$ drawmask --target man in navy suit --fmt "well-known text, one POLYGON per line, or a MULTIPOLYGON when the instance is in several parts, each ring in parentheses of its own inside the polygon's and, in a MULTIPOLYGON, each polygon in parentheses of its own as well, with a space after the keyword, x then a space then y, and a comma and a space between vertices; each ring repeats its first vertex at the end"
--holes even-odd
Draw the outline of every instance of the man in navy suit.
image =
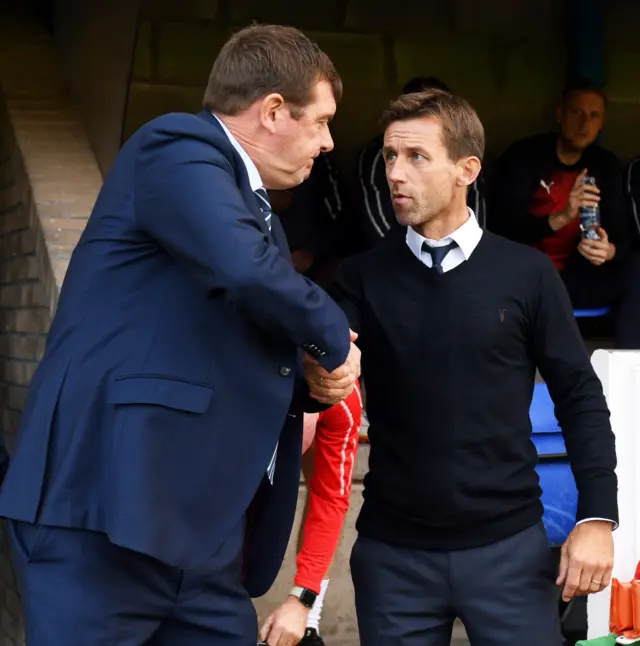
POLYGON ((223 48, 212 69, 201 115, 168 114, 145 125, 125 144, 109 174, 69 266, 45 352, 28 394, 18 439, 0 498, 0 514, 9 519, 10 539, 25 618, 28 646, 249 645, 257 639, 256 617, 250 597, 266 593, 279 570, 291 528, 298 491, 303 413, 339 402, 350 393, 359 374, 359 356, 345 316, 326 293, 293 270, 282 229, 269 204, 265 189, 287 189, 306 179, 318 154, 334 147, 328 126, 341 93, 341 82, 329 58, 301 32, 285 27, 253 26, 237 33, 223 48))

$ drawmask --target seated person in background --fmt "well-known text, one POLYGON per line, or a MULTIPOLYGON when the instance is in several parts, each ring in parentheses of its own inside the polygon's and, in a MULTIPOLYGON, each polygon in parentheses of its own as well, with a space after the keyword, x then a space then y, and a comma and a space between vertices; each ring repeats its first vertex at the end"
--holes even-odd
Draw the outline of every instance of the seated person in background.
POLYGON ((297 571, 294 580, 294 593, 266 620, 259 638, 271 644, 298 643, 302 646, 324 646, 319 629, 322 607, 329 580, 326 576, 337 549, 345 517, 349 508, 352 479, 357 453, 359 428, 361 423, 362 401, 358 384, 354 391, 342 402, 319 414, 305 414, 303 445, 303 470, 308 487, 308 495, 298 536, 297 571), (311 590, 300 598, 300 589, 311 590), (306 608, 300 600, 312 606, 306 608))
POLYGON ((339 260, 352 252, 353 236, 350 226, 349 213, 339 174, 327 155, 323 152, 315 161, 309 178, 291 190, 281 191, 269 191, 273 211, 277 213, 284 229, 296 269, 319 284, 327 284, 339 260))
MULTIPOLYGON (((401 228, 395 217, 385 173, 385 163, 382 153, 383 137, 380 135, 367 144, 360 153, 358 161, 357 215, 360 220, 358 230, 361 248, 366 249, 372 248, 390 232, 401 228)), ((438 78, 432 77, 416 77, 408 81, 401 92, 407 94, 436 89, 451 92, 450 88, 438 78)), ((485 211, 482 187, 482 180, 480 177, 469 187, 467 203, 474 213, 480 225, 484 227, 485 211)))
POLYGON ((540 135, 514 143, 503 155, 494 175, 488 205, 488 228, 496 233, 539 249, 547 254, 561 274, 576 309, 616 306, 616 339, 619 347, 629 349, 640 348, 640 263, 638 257, 630 254, 630 235, 628 214, 624 197, 622 167, 615 155, 594 143, 605 122, 606 98, 602 90, 589 82, 579 80, 565 87, 558 113, 560 133, 540 135), (600 210, 600 240, 581 240, 579 210, 580 206, 597 206, 600 210), (582 185, 585 174, 595 178, 595 186, 582 185))

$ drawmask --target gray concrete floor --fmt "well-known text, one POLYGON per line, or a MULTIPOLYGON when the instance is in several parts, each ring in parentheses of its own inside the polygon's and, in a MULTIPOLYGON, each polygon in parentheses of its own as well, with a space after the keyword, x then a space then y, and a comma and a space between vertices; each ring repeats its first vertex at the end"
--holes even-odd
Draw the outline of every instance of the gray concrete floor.
MULTIPOLYGON (((464 627, 460 622, 455 622, 451 643, 451 646, 469 646, 469 644, 464 627)), ((330 637, 325 639, 326 646, 359 646, 358 641, 354 639, 348 640, 332 640, 330 637)))

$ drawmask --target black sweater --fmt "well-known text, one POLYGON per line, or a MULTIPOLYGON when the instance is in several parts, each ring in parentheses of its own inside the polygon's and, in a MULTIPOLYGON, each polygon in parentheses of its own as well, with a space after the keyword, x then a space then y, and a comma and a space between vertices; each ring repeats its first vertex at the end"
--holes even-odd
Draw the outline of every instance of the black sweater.
POLYGON ((370 427, 370 470, 365 479, 364 505, 356 528, 365 536, 410 547, 430 549, 462 549, 494 542, 535 524, 542 514, 529 415, 536 365, 540 370, 553 397, 579 491, 578 519, 596 517, 617 520, 617 491, 615 446, 604 396, 579 333, 564 286, 548 258, 539 252, 485 231, 470 259, 440 276, 422 264, 409 250, 402 235, 390 236, 377 248, 346 261, 331 292, 346 312, 359 337, 370 427))

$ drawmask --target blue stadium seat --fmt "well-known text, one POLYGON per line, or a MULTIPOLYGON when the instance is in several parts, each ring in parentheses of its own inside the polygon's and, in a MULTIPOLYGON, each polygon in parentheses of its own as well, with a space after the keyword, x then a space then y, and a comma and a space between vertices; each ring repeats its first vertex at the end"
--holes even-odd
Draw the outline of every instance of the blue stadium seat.
POLYGON ((610 307, 601 307, 603 308, 580 309, 574 310, 574 316, 577 318, 593 318, 605 316, 610 313, 611 309, 610 307))
POLYGON ((543 522, 552 546, 559 546, 565 541, 575 524, 577 505, 577 491, 574 478, 570 468, 565 445, 554 411, 554 405, 549 394, 546 384, 535 384, 530 411, 530 417, 532 428, 532 439, 538 454, 537 472, 539 477, 544 511, 543 522))

